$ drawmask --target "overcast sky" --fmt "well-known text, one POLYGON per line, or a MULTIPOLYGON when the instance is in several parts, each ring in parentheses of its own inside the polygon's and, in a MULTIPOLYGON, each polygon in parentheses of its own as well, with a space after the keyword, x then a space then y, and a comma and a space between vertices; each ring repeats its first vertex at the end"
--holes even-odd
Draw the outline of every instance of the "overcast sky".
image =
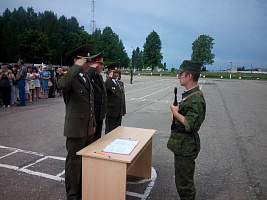
MULTIPOLYGON (((109 25, 115 33, 120 37, 130 58, 131 58, 132 47, 138 47, 142 49, 146 38, 153 30, 157 32, 160 37, 162 44, 162 48, 163 62, 166 62, 168 68, 178 68, 184 59, 191 59, 192 49, 192 43, 197 39, 199 35, 205 34, 214 38, 214 47, 212 51, 215 55, 215 59, 213 65, 206 66, 208 70, 220 70, 230 68, 230 61, 233 68, 245 66, 246 68, 257 67, 267 68, 267 0, 261 0, 163 0, 95 0, 95 7, 94 18, 96 22, 96 27, 102 30, 109 25)), ((2 0, 0 3, 0 13, 2 14, 7 7, 12 11, 20 6, 33 8, 35 12, 53 11, 58 17, 65 15, 68 19, 72 16, 76 17, 80 25, 85 27, 85 30, 90 34, 90 23, 93 18, 93 14, 91 11, 91 4, 92 0, 46 0, 42 1, 38 0, 2 0)))

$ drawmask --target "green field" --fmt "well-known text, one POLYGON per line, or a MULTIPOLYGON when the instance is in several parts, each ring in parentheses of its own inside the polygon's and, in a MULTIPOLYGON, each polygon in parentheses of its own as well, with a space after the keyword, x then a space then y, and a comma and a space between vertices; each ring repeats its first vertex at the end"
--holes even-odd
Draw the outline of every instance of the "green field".
MULTIPOLYGON (((241 79, 252 80, 267 80, 267 74, 257 73, 253 73, 247 72, 249 73, 242 73, 239 72, 235 73, 231 73, 231 78, 234 79, 240 79, 241 76, 241 79)), ((201 73, 202 77, 205 76, 205 78, 215 78, 222 79, 220 78, 226 79, 230 79, 230 73, 228 72, 203 72, 201 73)), ((154 71, 153 76, 170 76, 174 77, 178 75, 177 74, 173 72, 155 72, 154 71)), ((138 75, 151 76, 151 72, 141 72, 137 71, 133 74, 136 75, 138 75)))
MULTIPOLYGON (((267 74, 257 73, 242 73, 239 72, 235 73, 231 73, 231 78, 234 79, 240 79, 257 80, 267 80, 267 74)), ((220 78, 221 80, 221 76, 224 79, 230 79, 230 73, 228 72, 202 72, 202 76, 205 76, 207 78, 220 78)))

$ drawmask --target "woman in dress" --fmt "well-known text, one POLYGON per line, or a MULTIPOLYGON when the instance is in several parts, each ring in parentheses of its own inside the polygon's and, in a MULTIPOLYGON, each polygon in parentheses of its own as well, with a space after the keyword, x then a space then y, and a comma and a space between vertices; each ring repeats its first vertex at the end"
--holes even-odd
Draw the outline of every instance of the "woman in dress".
POLYGON ((39 96, 40 90, 40 85, 41 87, 40 82, 40 73, 39 73, 37 68, 35 67, 33 67, 33 73, 32 71, 33 76, 32 79, 34 80, 36 95, 36 100, 40 98, 39 96))
MULTIPOLYGON (((42 81, 43 82, 41 78, 40 76, 40 94, 38 95, 42 94, 43 95, 44 90, 43 92, 43 88, 42 83, 43 85, 42 81)), ((42 70, 43 72, 42 66, 41 64, 38 68, 37 66, 37 72, 38 70, 41 75, 42 70)))
POLYGON ((28 67, 27 70, 26 82, 25 87, 25 92, 28 96, 29 101, 31 104, 32 100, 32 96, 30 90, 31 78, 32 76, 31 71, 31 67, 28 67))
POLYGON ((43 71, 40 73, 42 81, 42 85, 44 92, 45 99, 48 99, 48 95, 50 87, 48 86, 48 82, 51 76, 51 74, 48 70, 47 72, 47 66, 44 65, 43 67, 43 71))
POLYGON ((36 100, 35 99, 35 79, 34 81, 35 78, 32 71, 32 67, 30 71, 31 71, 31 75, 30 73, 31 77, 31 79, 29 83, 29 88, 31 96, 32 101, 36 100))

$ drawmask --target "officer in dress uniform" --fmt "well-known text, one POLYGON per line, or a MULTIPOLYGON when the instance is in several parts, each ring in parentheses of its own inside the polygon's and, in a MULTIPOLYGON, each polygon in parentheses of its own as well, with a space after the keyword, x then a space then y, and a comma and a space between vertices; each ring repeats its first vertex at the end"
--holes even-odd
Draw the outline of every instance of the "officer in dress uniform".
POLYGON ((178 70, 179 75, 180 85, 185 86, 186 90, 182 95, 182 99, 180 103, 176 106, 172 104, 170 108, 174 117, 175 125, 171 133, 167 146, 174 154, 175 162, 175 177, 176 187, 181 200, 195 200, 196 192, 194 184, 195 160, 197 157, 200 150, 200 141, 198 133, 201 125, 205 118, 206 109, 206 105, 204 97, 197 84, 200 74, 201 67, 201 63, 196 62, 189 60, 185 60, 181 65, 179 71, 178 70))
POLYGON ((70 67, 67 74, 66 74, 59 80, 58 85, 63 92, 64 101, 66 106, 66 112, 64 128, 64 134, 66 137, 66 148, 68 152, 65 164, 65 185, 68 200, 81 200, 81 191, 82 163, 81 156, 76 155, 77 152, 93 142, 95 128, 96 126, 94 112, 94 103, 93 88, 87 75, 88 70, 91 61, 90 57, 90 53, 93 49, 93 45, 89 44, 86 44, 69 53, 74 57, 74 65, 70 67))
POLYGON ((119 126, 121 126, 122 118, 126 113, 125 95, 124 86, 123 82, 120 80, 118 80, 119 74, 119 70, 120 62, 115 62, 107 66, 108 70, 108 76, 105 83, 107 92, 107 105, 106 124, 106 128, 105 133, 107 134, 108 133, 119 126))
POLYGON ((88 75, 94 89, 94 108, 96 123, 96 130, 94 136, 94 141, 98 140, 101 136, 103 121, 105 117, 106 113, 106 109, 107 93, 106 89, 101 73, 104 67, 103 56, 103 52, 100 53, 92 56, 91 57, 91 65, 88 71, 88 75))

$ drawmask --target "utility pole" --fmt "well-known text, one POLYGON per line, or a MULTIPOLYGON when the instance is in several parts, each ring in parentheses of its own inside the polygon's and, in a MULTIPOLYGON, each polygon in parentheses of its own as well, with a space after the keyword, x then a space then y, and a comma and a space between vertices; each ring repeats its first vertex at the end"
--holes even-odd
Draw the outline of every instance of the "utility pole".
POLYGON ((91 11, 93 14, 93 19, 91 20, 90 27, 90 31, 93 33, 95 31, 96 27, 96 21, 94 19, 95 3, 95 2, 96 1, 92 0, 91 5, 91 11))

